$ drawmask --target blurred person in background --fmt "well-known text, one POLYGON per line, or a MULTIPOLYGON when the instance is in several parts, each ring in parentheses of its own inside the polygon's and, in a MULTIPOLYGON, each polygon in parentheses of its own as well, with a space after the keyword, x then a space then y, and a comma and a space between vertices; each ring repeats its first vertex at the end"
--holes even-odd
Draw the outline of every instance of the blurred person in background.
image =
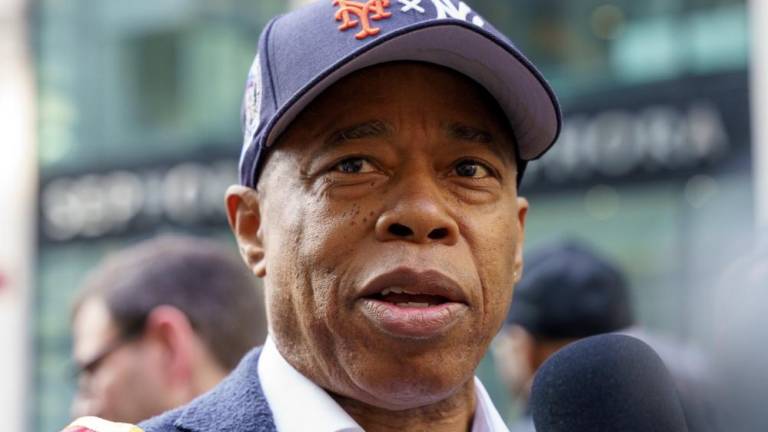
POLYGON ((579 241, 565 240, 536 249, 527 255, 524 275, 517 287, 505 324, 492 345, 494 362, 503 381, 511 395, 525 407, 525 413, 510 428, 511 432, 535 431, 527 405, 532 383, 537 370, 549 357, 563 347, 579 339, 599 334, 617 332, 627 334, 643 340, 656 350, 672 374, 683 406, 690 431, 713 431, 710 397, 705 393, 711 389, 705 360, 699 352, 662 337, 650 334, 635 324, 630 292, 625 276, 618 266, 579 241))
POLYGON ((88 277, 73 309, 72 326, 74 339, 73 356, 78 369, 78 391, 72 405, 73 416, 99 416, 112 421, 135 423, 187 402, 216 385, 232 370, 247 351, 263 342, 266 336, 266 321, 262 295, 253 277, 236 255, 218 242, 185 236, 168 235, 145 241, 107 257, 88 277))

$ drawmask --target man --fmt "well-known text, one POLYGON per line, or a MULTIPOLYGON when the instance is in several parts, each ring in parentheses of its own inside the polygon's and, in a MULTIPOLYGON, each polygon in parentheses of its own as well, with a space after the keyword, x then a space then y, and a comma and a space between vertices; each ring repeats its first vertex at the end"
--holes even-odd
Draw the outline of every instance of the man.
POLYGON ((266 335, 266 322, 262 297, 251 274, 241 264, 236 254, 214 241, 180 236, 165 236, 146 241, 110 256, 90 275, 73 311, 74 357, 79 369, 79 389, 72 406, 75 416, 91 415, 114 421, 135 423, 185 403, 216 385, 239 361, 246 352, 263 341, 266 335))
MULTIPOLYGON (((635 325, 629 288, 625 277, 617 265, 580 242, 568 240, 540 247, 527 255, 525 275, 518 285, 505 324, 493 344, 494 362, 507 388, 514 397, 526 406, 536 371, 552 355, 566 345, 582 338, 605 333, 620 332, 642 339, 657 351, 672 375, 682 403, 689 431, 707 431, 713 429, 706 363, 699 352, 648 332, 635 325)), ((509 428, 513 432, 535 431, 530 415, 526 414, 509 428)))
POLYGON ((241 160, 241 185, 230 187, 226 200, 229 219, 245 262, 264 281, 270 333, 263 349, 252 351, 220 386, 191 404, 139 425, 146 431, 500 431, 506 427, 473 372, 502 323, 522 267, 523 231, 528 204, 516 191, 527 160, 539 157, 552 145, 561 127, 558 107, 551 90, 531 64, 501 34, 463 2, 454 0, 366 1, 323 0, 271 21, 265 28, 247 84, 243 115, 245 139, 241 160))

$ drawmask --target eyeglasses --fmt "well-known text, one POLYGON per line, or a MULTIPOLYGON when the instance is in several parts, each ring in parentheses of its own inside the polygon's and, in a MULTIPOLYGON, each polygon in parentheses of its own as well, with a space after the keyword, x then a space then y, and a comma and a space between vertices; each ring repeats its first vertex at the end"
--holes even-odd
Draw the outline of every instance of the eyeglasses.
POLYGON ((126 344, 134 341, 143 335, 144 325, 144 319, 136 324, 128 327, 119 337, 114 340, 89 360, 77 365, 73 373, 74 378, 80 380, 81 378, 93 375, 109 356, 116 352, 126 344))

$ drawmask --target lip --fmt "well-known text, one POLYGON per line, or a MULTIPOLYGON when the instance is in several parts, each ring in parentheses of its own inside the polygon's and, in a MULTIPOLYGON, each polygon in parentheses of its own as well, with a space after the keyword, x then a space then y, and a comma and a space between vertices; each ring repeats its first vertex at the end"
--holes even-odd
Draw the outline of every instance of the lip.
POLYGON ((436 270, 417 271, 413 269, 401 267, 377 276, 365 284, 359 294, 360 298, 368 297, 379 293, 387 288, 396 287, 411 288, 411 290, 423 294, 444 297, 450 302, 461 303, 467 304, 467 297, 460 285, 453 279, 446 275, 436 270))
POLYGON ((363 314, 373 325, 389 335, 397 337, 422 339, 436 337, 444 333, 468 311, 467 297, 458 283, 437 270, 419 271, 407 268, 398 269, 379 275, 366 284, 359 295, 358 303, 363 314), (414 293, 438 296, 447 299, 445 303, 421 307, 411 307, 403 306, 371 297, 387 288, 400 287, 414 293))

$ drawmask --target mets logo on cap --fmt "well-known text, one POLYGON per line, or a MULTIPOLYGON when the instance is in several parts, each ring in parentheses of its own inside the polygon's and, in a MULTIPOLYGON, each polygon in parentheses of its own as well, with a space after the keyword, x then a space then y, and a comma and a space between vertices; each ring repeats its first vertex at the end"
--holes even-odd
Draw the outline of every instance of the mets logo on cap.
POLYGON ((370 20, 382 20, 393 16, 390 12, 384 10, 390 6, 390 0, 370 0, 364 3, 355 1, 341 0, 333 0, 333 6, 340 6, 335 16, 337 21, 343 21, 338 30, 344 31, 348 29, 357 27, 359 23, 362 29, 356 34, 356 38, 361 40, 379 33, 381 29, 372 26, 370 20), (352 19, 353 15, 358 19, 352 19))
MULTIPOLYGON (((392 12, 388 11, 392 7, 391 0, 369 0, 365 2, 348 0, 332 0, 332 5, 336 7, 335 20, 341 22, 337 29, 344 31, 360 27, 355 39, 362 40, 377 35, 381 32, 381 28, 374 25, 373 21, 381 21, 392 17, 392 12)), ((451 0, 429 0, 432 4, 436 13, 435 18, 441 19, 450 18, 458 19, 470 22, 480 27, 484 26, 485 22, 479 15, 474 13, 468 5, 461 1, 455 3, 451 0)), ((421 14, 427 14, 427 10, 422 4, 422 0, 397 0, 400 5, 399 11, 405 13, 411 12, 421 14)))

